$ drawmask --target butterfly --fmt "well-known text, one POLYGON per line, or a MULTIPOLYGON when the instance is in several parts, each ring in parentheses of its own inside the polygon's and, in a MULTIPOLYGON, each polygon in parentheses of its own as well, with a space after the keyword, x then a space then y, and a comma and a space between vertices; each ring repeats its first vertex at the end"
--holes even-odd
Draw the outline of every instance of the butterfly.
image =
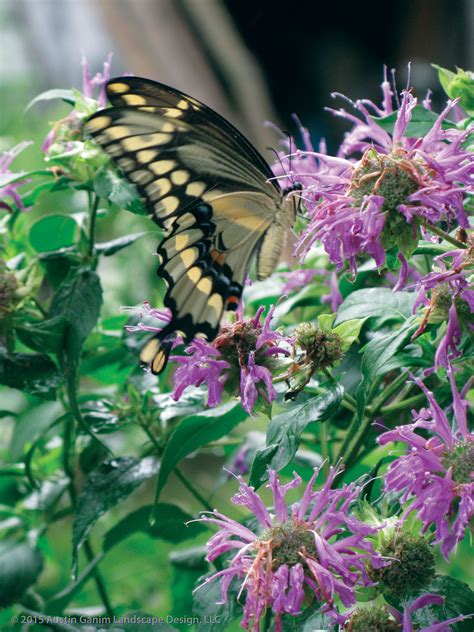
POLYGON ((249 267, 255 258, 258 280, 266 279, 277 266, 288 233, 296 222, 296 201, 276 181, 269 165, 253 145, 229 122, 203 103, 169 86, 135 76, 114 78, 107 83, 106 92, 112 107, 98 111, 85 122, 84 132, 104 149, 138 191, 150 216, 166 233, 157 250, 160 263, 156 273, 168 283, 163 305, 171 310, 172 319, 159 333, 146 343, 139 358, 157 375, 164 370, 176 334, 189 344, 196 336, 211 341, 217 336, 223 312, 237 309, 249 267))

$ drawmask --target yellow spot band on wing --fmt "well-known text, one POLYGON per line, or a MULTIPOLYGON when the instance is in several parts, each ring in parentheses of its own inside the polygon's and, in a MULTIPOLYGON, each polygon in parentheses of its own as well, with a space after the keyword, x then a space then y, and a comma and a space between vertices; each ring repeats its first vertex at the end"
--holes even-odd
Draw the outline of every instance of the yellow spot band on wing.
POLYGON ((189 173, 185 170, 176 170, 171 174, 171 178, 172 182, 176 185, 180 185, 185 183, 189 178, 189 173))
POLYGON ((158 154, 159 153, 155 150, 143 150, 141 151, 137 152, 136 157, 139 162, 143 164, 147 164, 153 160, 158 154))
POLYGON ((89 132, 96 132, 101 130, 109 126, 111 122, 111 118, 108 116, 102 115, 104 116, 100 116, 90 119, 87 123, 87 127, 89 132))
POLYGON ((157 145, 165 144, 170 141, 171 137, 169 134, 161 133, 154 133, 146 136, 142 136, 127 138, 123 141, 123 145, 126 151, 136 151, 157 145))
POLYGON ((106 131, 108 137, 113 140, 118 140, 126 137, 132 134, 130 127, 123 125, 116 125, 118 126, 108 128, 106 131))
POLYGON ((201 277, 201 269, 195 266, 193 267, 187 271, 187 275, 189 279, 192 283, 197 284, 199 280, 201 277))
MULTIPOLYGON (((156 175, 161 175, 170 171, 176 166, 176 162, 172 160, 160 160, 150 164, 149 167, 156 175)), ((156 154, 159 152, 155 152, 155 156, 156 154)), ((142 153, 144 152, 139 152, 142 153)))
POLYGON ((201 279, 197 285, 197 289, 201 292, 207 295, 209 295, 212 289, 212 282, 210 278, 209 277, 205 277, 201 279))
POLYGON ((127 84, 119 82, 115 82, 117 83, 109 83, 107 87, 108 90, 113 93, 122 94, 128 91, 129 90, 129 86, 127 84))
POLYGON ((134 94, 126 94, 123 98, 127 105, 135 106, 146 105, 148 100, 144 97, 140 95, 134 94))

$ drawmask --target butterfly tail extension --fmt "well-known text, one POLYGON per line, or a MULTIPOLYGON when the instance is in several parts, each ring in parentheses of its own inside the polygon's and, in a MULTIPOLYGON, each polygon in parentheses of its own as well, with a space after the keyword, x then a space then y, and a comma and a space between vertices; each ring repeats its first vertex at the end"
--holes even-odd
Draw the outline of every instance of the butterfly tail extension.
POLYGON ((153 337, 145 344, 140 353, 140 359, 141 363, 149 367, 151 371, 154 375, 158 375, 163 372, 167 365, 170 353, 173 346, 175 335, 162 331, 153 337))

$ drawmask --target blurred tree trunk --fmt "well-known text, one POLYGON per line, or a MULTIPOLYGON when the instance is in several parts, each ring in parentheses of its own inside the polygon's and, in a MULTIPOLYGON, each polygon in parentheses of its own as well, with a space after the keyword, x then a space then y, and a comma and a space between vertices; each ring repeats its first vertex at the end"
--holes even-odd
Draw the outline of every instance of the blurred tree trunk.
POLYGON ((237 125, 263 152, 267 146, 276 143, 275 134, 263 125, 265 120, 278 121, 269 96, 265 80, 256 61, 245 46, 221 0, 99 0, 98 5, 111 36, 117 47, 126 70, 169 84, 200 99, 237 125))

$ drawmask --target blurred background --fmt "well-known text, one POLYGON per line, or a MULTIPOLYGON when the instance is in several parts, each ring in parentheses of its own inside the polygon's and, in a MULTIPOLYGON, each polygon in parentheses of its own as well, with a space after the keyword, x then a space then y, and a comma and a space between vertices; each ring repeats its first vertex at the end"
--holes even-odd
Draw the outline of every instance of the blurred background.
POLYGON ((322 110, 323 106, 331 104, 330 92, 340 92, 352 98, 364 97, 378 100, 383 64, 398 71, 399 86, 405 85, 408 60, 412 62, 412 84, 420 95, 430 87, 435 89, 434 105, 439 108, 443 95, 437 87, 436 75, 429 63, 434 63, 450 68, 471 66, 474 58, 474 2, 470 0, 398 0, 394 2, 340 0, 336 2, 317 2, 312 0, 127 0, 0 0, 0 18, 2 23, 0 76, 2 87, 2 133, 6 134, 18 112, 19 94, 29 98, 47 88, 80 86, 80 54, 85 53, 93 71, 98 71, 109 52, 113 52, 112 75, 130 72, 170 84, 203 100, 239 126, 261 150, 276 142, 274 134, 262 125, 267 119, 292 131, 291 113, 296 112, 315 138, 326 137, 330 150, 334 150, 345 125, 322 110))

